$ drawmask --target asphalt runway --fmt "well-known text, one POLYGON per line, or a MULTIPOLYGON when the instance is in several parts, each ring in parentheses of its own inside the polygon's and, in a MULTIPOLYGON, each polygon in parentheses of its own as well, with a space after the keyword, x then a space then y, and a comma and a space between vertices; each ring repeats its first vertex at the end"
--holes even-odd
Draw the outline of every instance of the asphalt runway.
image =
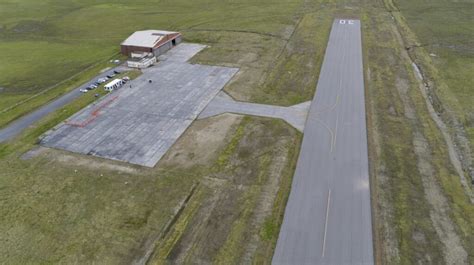
POLYGON ((336 265, 353 264, 374 264, 373 251, 367 141, 362 54, 360 21, 336 19, 333 24, 314 99, 305 125, 303 142, 290 194, 272 263, 277 264, 332 264, 336 265))

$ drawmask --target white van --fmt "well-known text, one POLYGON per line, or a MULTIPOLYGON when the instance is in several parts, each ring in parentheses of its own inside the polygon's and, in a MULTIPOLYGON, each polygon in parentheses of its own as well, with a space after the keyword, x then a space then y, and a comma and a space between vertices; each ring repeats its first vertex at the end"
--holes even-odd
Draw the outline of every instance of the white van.
POLYGON ((113 91, 113 90, 118 88, 122 86, 124 83, 125 82, 121 79, 114 79, 114 80, 105 85, 104 88, 107 91, 113 91))

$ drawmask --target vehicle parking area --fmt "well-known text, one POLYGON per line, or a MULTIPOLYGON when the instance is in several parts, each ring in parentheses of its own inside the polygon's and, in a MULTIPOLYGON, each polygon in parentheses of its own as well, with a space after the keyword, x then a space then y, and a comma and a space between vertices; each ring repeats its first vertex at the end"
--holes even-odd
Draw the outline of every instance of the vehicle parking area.
POLYGON ((111 93, 77 113, 45 134, 41 140, 40 144, 47 147, 62 149, 74 152, 127 162, 148 167, 153 167, 181 135, 198 115, 234 75, 239 69, 223 67, 192 64, 186 62, 206 46, 182 43, 167 53, 165 60, 150 68, 143 70, 143 74, 136 79, 129 82, 119 89, 111 93))

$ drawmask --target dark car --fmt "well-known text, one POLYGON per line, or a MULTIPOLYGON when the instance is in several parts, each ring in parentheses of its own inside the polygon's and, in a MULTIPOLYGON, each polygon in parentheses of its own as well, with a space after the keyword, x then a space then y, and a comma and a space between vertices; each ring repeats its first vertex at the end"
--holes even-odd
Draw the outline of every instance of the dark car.
POLYGON ((116 74, 120 74, 121 72, 117 70, 112 71, 116 74))

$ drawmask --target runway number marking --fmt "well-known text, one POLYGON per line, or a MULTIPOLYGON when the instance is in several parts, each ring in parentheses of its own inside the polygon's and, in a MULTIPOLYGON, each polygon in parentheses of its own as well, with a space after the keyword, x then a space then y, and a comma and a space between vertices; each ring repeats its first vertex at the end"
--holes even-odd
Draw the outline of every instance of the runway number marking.
POLYGON ((352 20, 339 20, 339 24, 343 24, 344 26, 344 24, 353 25, 354 23, 354 21, 352 20))

